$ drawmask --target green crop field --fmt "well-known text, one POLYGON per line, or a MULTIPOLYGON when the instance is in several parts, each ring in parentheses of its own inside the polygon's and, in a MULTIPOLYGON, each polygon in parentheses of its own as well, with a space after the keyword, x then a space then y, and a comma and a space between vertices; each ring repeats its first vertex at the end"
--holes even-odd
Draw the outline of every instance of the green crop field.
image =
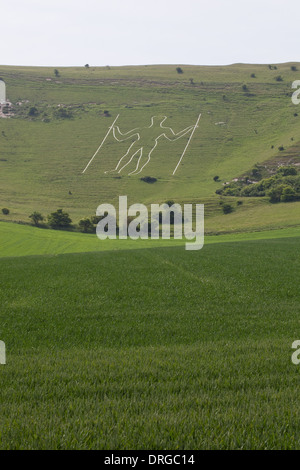
POLYGON ((1 259, 1 337, 6 339, 8 357, 7 365, 0 368, 1 392, 0 449, 299 449, 300 431, 298 397, 299 370, 291 361, 291 344, 299 334, 299 237, 290 238, 210 244, 198 252, 187 252, 180 247, 79 254, 9 258, 1 259))
MULTIPOLYGON (((224 67, 182 66, 183 74, 178 74, 175 66, 61 68, 56 77, 53 68, 0 66, 0 77, 5 79, 12 116, 0 119, 0 338, 6 345, 6 365, 0 364, 0 449, 300 449, 300 424, 298 400, 299 366, 292 364, 292 343, 299 338, 300 201, 271 203, 268 197, 238 197, 215 194, 224 184, 249 174, 257 163, 267 172, 289 164, 298 169, 300 162, 300 129, 297 108, 291 101, 291 83, 300 77, 291 63, 272 66, 238 64, 224 67), (127 195, 129 204, 171 202, 205 204, 205 243, 202 251, 185 251, 184 240, 99 240, 95 234, 78 233, 78 220, 94 215, 98 204, 109 203, 118 206, 118 196, 127 195), (112 172, 133 141, 117 142, 110 132, 99 153, 83 173, 116 117, 121 133, 150 126, 152 116, 167 116, 164 124, 177 133, 195 124, 200 113, 200 122, 189 142, 190 133, 174 142, 159 140, 148 165, 138 175, 129 175, 137 166, 137 154, 120 173, 112 172), (46 216, 60 207, 69 213, 75 227, 72 232, 31 226, 29 215, 36 210, 46 216), (234 211, 225 215, 221 204, 230 203, 234 211), (186 147, 186 152, 176 172, 172 175, 186 147), (151 185, 140 178, 151 177, 151 185)), ((152 145, 161 129, 152 127, 143 131, 152 145)))

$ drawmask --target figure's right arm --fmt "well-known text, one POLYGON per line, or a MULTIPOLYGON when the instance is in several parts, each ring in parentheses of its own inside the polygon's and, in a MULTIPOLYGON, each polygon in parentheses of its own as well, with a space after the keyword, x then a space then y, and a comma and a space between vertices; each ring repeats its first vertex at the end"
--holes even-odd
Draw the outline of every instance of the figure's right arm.
POLYGON ((135 136, 136 134, 139 139, 139 134, 137 133, 137 129, 134 129, 128 132, 123 134, 120 130, 118 126, 114 126, 113 129, 113 134, 115 139, 120 142, 125 141, 135 136))

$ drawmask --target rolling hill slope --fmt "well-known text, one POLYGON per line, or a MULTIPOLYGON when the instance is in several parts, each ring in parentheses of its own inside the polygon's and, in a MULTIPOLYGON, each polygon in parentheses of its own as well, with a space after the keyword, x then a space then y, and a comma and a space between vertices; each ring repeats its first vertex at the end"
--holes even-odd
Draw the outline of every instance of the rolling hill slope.
MULTIPOLYGON (((266 65, 237 65, 223 67, 181 66, 183 73, 177 74, 175 66, 162 66, 87 68, 61 68, 57 78, 52 68, 0 67, 0 75, 7 83, 7 95, 13 105, 13 116, 9 119, 0 119, 0 206, 10 208, 10 215, 1 219, 27 221, 30 213, 36 209, 46 215, 61 206, 68 211, 74 221, 93 214, 101 202, 116 202, 119 195, 127 194, 130 202, 161 202, 172 199, 179 202, 204 202, 208 208, 206 226, 208 231, 225 231, 229 219, 224 219, 215 190, 222 184, 247 172, 257 163, 273 160, 282 163, 300 161, 300 129, 296 106, 291 103, 291 84, 300 74, 291 70, 291 64, 281 64, 271 68, 266 65), (139 175, 127 175, 136 168, 137 157, 120 173, 104 173, 115 168, 119 160, 126 152, 131 141, 117 142, 111 132, 100 151, 84 174, 82 172, 101 142, 117 115, 119 128, 124 133, 136 128, 149 127, 153 116, 167 116, 164 126, 170 127, 177 133, 194 124, 201 112, 201 119, 176 174, 172 174, 188 141, 189 133, 174 143, 161 138, 152 154, 150 162, 139 175), (148 184, 140 180, 141 176, 150 176, 157 179, 156 184, 148 184), (220 176, 220 184, 213 181, 214 175, 220 176), (286 151, 278 152, 281 145, 286 151)), ((250 198, 236 214, 239 220, 247 220, 247 210, 258 211, 251 229, 293 225, 300 214, 299 203, 285 205, 285 221, 277 220, 278 209, 264 199, 250 198), (262 203, 269 215, 265 221, 262 203)), ((161 129, 148 130, 148 137, 154 141, 161 129)))

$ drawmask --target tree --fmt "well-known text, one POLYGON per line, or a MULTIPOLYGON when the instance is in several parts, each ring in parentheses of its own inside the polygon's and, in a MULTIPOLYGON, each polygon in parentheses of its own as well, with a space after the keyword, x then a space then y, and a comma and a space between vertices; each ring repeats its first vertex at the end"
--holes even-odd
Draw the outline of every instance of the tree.
POLYGON ((10 211, 8 210, 10 209, 4 208, 3 207, 2 212, 4 215, 8 215, 10 211))
POLYGON ((60 77, 58 76, 60 75, 58 69, 54 69, 54 73, 56 77, 60 77))
POLYGON ((178 74, 182 74, 183 72, 182 68, 181 67, 177 67, 176 70, 178 74))
POLYGON ((35 226, 38 226, 40 221, 41 223, 44 219, 44 218, 40 212, 34 211, 36 212, 34 212, 28 217, 31 219, 35 226))
POLYGON ((281 202, 290 202, 296 199, 296 192, 292 186, 287 185, 283 190, 280 199, 281 202))
POLYGON ((281 197, 284 189, 285 189, 286 186, 282 184, 272 188, 271 189, 268 194, 270 202, 275 203, 280 202, 281 197))
POLYGON ((94 225, 92 221, 88 218, 84 218, 79 221, 79 224, 78 224, 82 232, 86 233, 90 233, 94 231, 94 225))
POLYGON ((89 68, 89 64, 85 64, 85 68, 89 69, 87 68, 89 68))
POLYGON ((69 228, 72 222, 71 218, 70 218, 68 213, 64 212, 63 211, 62 209, 58 209, 57 211, 52 213, 47 217, 50 227, 55 228, 69 228))

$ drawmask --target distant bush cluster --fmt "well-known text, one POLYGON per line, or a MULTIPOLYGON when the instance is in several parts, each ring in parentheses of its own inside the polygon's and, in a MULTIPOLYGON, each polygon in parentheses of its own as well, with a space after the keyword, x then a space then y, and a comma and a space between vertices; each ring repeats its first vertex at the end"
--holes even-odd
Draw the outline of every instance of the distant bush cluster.
POLYGON ((258 169, 256 167, 252 171, 252 176, 261 180, 257 182, 252 181, 247 177, 237 181, 232 182, 217 190, 216 193, 223 196, 250 197, 263 197, 268 196, 271 203, 286 202, 300 200, 300 175, 295 167, 291 166, 282 166, 277 170, 276 174, 268 178, 262 178, 258 169))
MULTIPOLYGON (((63 209, 58 209, 45 217, 38 211, 33 212, 29 217, 34 226, 42 228, 49 228, 57 230, 79 231, 85 233, 96 233, 96 228, 98 223, 107 216, 107 213, 101 216, 94 215, 90 217, 85 217, 79 220, 78 224, 73 224, 72 220, 67 212, 63 211, 63 209)), ((175 225, 178 218, 175 217, 177 210, 175 206, 170 212, 170 225, 175 225)), ((163 203, 170 207, 175 203, 171 199, 163 203)), ((151 221, 149 218, 148 225, 148 232, 151 236, 151 221)), ((127 221, 128 226, 135 217, 128 216, 127 221)), ((162 213, 159 213, 159 224, 162 224, 163 220, 162 213)), ((4 211, 10 211, 7 209, 2 209, 2 213, 4 211)), ((184 216, 182 213, 182 222, 184 222, 184 216)), ((117 224, 117 235, 119 231, 119 228, 117 224)), ((107 231, 107 226, 103 229, 107 231)))
POLYGON ((156 178, 148 176, 140 178, 140 180, 149 184, 152 184, 156 182, 157 180, 156 178))

